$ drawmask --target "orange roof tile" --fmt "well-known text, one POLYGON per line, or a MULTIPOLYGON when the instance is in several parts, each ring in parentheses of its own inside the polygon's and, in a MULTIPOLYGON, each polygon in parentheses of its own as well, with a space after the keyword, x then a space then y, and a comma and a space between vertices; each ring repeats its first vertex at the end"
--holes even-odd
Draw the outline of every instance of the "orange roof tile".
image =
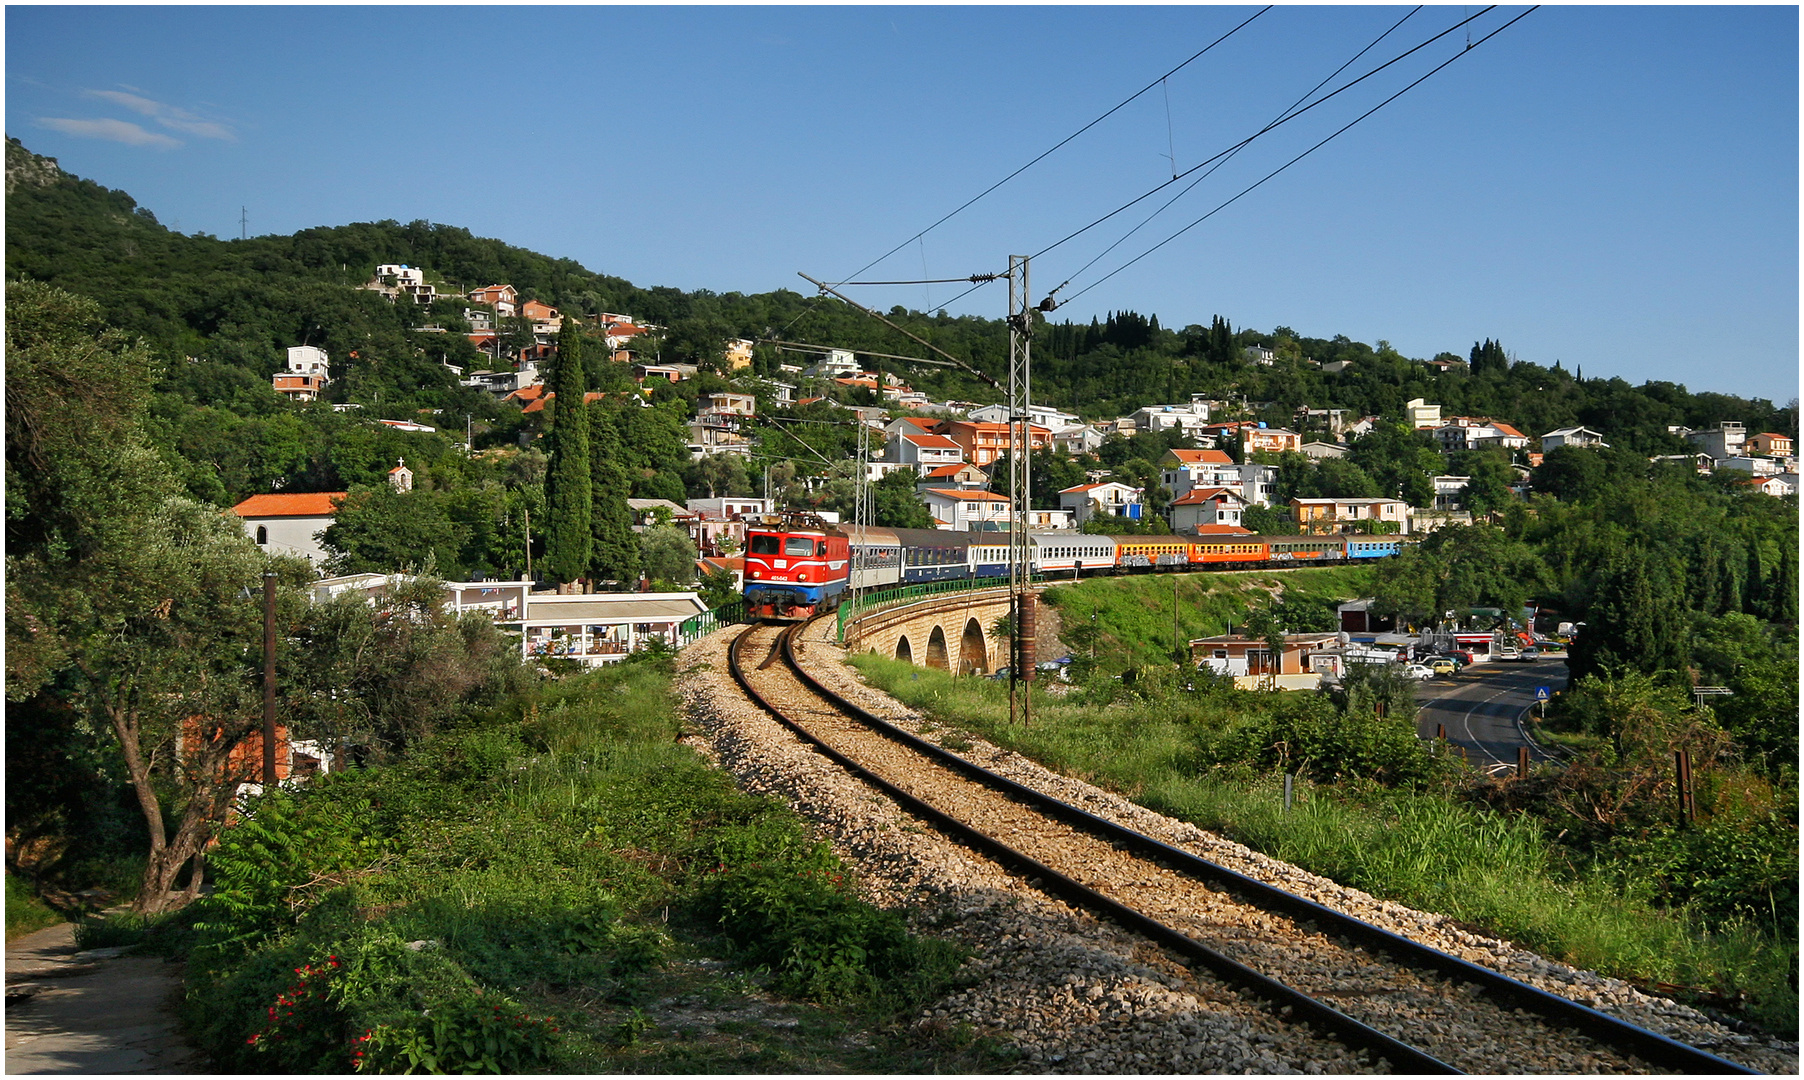
POLYGON ((269 517, 308 517, 331 516, 335 514, 335 504, 345 498, 347 493, 343 491, 314 493, 277 493, 253 495, 233 507, 233 512, 242 518, 269 517))
POLYGON ((1233 464, 1232 458, 1225 451, 1215 450, 1173 449, 1168 452, 1175 456, 1182 464, 1233 464))
POLYGON ((1183 496, 1172 501, 1171 505, 1198 505, 1225 497, 1245 502, 1244 497, 1237 492, 1228 488, 1215 487, 1213 488, 1194 488, 1183 496))
POLYGON ((957 443, 943 435, 929 434, 915 434, 903 433, 900 438, 922 449, 956 450, 961 449, 957 443))

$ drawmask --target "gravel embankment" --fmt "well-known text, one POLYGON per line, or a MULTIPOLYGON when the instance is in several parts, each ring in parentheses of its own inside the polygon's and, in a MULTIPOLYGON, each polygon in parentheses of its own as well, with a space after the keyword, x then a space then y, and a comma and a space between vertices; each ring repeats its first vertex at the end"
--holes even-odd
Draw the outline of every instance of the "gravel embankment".
MULTIPOLYGON (((964 939, 975 951, 972 986, 929 1009, 917 1022, 926 1025, 966 1023, 1019 1045, 1026 1070, 1088 1072, 1253 1071, 1328 1072, 1371 1071, 1339 1048, 1275 1020, 1261 1004, 1192 974, 1141 940, 1048 897, 905 816, 889 801, 814 754, 742 697, 727 672, 726 647, 735 629, 686 649, 679 687, 709 754, 750 788, 780 795, 811 820, 857 870, 868 897, 885 906, 908 904, 920 930, 964 939)), ((1523 980, 1767 1071, 1796 1071, 1795 1045, 1737 1035, 1689 1008, 1641 994, 1625 984, 1556 964, 1500 941, 1464 931, 1447 919, 1375 899, 1140 807, 1088 784, 1049 772, 1010 752, 962 735, 971 745, 962 755, 1030 786, 1241 872, 1523 980)), ((830 689, 921 736, 920 717, 861 683, 817 626, 802 659, 830 689)), ((1494 1064, 1499 1071, 1543 1071, 1521 1060, 1494 1064)), ((1553 1071, 1589 1071, 1585 1064, 1566 1061, 1553 1071)))

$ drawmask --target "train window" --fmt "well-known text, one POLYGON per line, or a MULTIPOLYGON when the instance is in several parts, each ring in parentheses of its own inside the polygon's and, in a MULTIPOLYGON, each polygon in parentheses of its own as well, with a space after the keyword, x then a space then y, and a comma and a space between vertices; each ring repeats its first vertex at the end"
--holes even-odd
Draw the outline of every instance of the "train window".
POLYGON ((769 534, 754 534, 750 539, 750 553, 761 555, 773 555, 779 552, 779 538, 769 534))
POLYGON ((786 537, 784 544, 784 554, 788 556, 808 556, 814 554, 814 541, 806 537, 786 537))
POLYGON ((818 556, 826 556, 827 552, 827 544, 823 541, 817 541, 815 554, 818 556))

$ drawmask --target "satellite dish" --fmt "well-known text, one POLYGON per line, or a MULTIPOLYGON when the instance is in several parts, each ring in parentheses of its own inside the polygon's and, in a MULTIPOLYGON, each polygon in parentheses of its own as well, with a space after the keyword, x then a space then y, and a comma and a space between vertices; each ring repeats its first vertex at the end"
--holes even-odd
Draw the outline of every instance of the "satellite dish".
POLYGON ((1343 630, 1337 634, 1337 642, 1342 646, 1347 646, 1350 642, 1350 637, 1349 633, 1343 630))

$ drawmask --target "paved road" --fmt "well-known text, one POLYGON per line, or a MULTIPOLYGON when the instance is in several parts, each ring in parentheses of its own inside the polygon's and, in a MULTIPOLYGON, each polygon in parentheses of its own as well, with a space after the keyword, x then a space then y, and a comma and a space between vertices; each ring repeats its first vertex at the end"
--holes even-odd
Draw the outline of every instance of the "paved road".
POLYGON ((201 1057, 180 1037, 175 1012, 181 991, 180 968, 155 957, 120 956, 115 948, 78 952, 70 924, 64 923, 9 942, 6 950, 5 1071, 9 1074, 48 1073, 125 1074, 205 1072, 201 1057))
POLYGON ((1438 724, 1445 727, 1449 742, 1465 749, 1469 762, 1476 768, 1494 772, 1516 768, 1519 748, 1527 746, 1531 761, 1556 760, 1553 755, 1534 742, 1525 729, 1522 718, 1535 701, 1536 687, 1546 686, 1553 692, 1565 687, 1568 670, 1562 658, 1524 663, 1501 661, 1469 665, 1460 675, 1424 680, 1417 693, 1421 707, 1417 715, 1418 734, 1425 739, 1435 738, 1438 724))

